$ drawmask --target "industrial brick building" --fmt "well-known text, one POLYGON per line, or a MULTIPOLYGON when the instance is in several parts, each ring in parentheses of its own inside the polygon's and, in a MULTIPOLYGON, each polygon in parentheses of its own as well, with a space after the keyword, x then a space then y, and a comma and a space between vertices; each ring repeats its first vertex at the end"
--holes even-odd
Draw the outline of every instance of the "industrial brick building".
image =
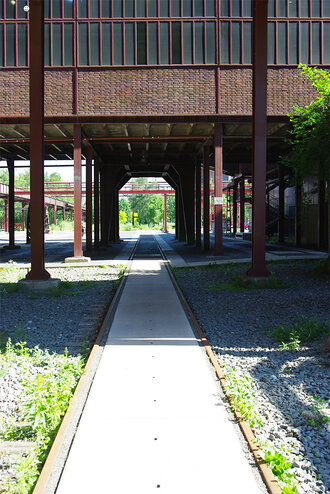
MULTIPOLYGON (((253 56, 260 60, 263 43, 267 42, 267 180, 278 179, 280 203, 284 201, 284 172, 279 166, 278 158, 285 150, 283 139, 288 123, 287 113, 295 106, 309 104, 316 94, 312 86, 297 70, 297 63, 302 63, 330 68, 330 0, 268 0, 267 38, 260 38, 253 49, 253 4, 267 5, 265 0, 131 0, 44 0, 44 74, 44 159, 72 159, 74 146, 77 166, 82 154, 87 160, 87 176, 90 181, 94 162, 95 220, 95 246, 118 240, 119 235, 118 218, 118 190, 132 176, 163 176, 176 190, 177 217, 176 238, 200 245, 201 168, 204 174, 204 205, 207 209, 208 179, 209 167, 215 167, 218 155, 224 172, 236 178, 231 185, 234 189, 247 178, 252 179, 252 144, 253 56)), ((0 151, 2 160, 30 159, 30 90, 29 77, 32 72, 29 61, 29 50, 33 45, 29 36, 29 17, 38 0, 0 0, 0 151)), ((320 247, 325 247, 326 218, 313 241, 320 247)), ((88 218, 87 231, 87 248, 92 248, 91 224, 88 218)), ((207 212, 204 216, 204 244, 208 247, 207 212)), ((279 234, 283 238, 283 203, 280 207, 279 234)), ((216 197, 222 192, 217 184, 216 197)))

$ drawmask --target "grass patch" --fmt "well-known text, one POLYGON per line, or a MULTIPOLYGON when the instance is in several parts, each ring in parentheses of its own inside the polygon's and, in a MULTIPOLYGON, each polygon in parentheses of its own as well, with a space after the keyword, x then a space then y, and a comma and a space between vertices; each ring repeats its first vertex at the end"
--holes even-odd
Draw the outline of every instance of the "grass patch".
POLYGON ((318 320, 316 317, 308 318, 303 316, 296 318, 296 322, 289 324, 284 322, 284 323, 277 325, 266 334, 276 341, 281 343, 280 349, 285 350, 298 350, 300 347, 300 343, 305 343, 313 341, 325 334, 330 335, 329 326, 329 322, 325 323, 318 320))
POLYGON ((75 357, 53 353, 38 348, 28 349, 25 342, 18 343, 14 346, 9 339, 4 350, 0 352, 0 370, 4 371, 14 366, 19 371, 22 388, 19 398, 19 410, 15 418, 8 419, 5 415, 0 417, 0 440, 5 441, 11 441, 21 439, 32 441, 33 445, 31 449, 27 454, 20 457, 11 476, 7 492, 18 494, 28 494, 32 491, 66 410, 70 402, 71 397, 84 368, 84 360, 80 357, 75 357))
POLYGON ((17 283, 20 279, 24 278, 23 271, 22 269, 18 267, 17 263, 11 260, 6 263, 4 267, 0 268, 0 295, 4 295, 8 293, 13 293, 18 291, 19 287, 17 283))
POLYGON ((218 282, 214 282, 207 285, 207 289, 211 291, 215 291, 219 290, 235 292, 238 291, 250 290, 261 289, 278 289, 287 288, 293 285, 287 279, 283 280, 273 275, 266 279, 250 279, 245 277, 241 275, 232 275, 231 281, 228 283, 218 282))

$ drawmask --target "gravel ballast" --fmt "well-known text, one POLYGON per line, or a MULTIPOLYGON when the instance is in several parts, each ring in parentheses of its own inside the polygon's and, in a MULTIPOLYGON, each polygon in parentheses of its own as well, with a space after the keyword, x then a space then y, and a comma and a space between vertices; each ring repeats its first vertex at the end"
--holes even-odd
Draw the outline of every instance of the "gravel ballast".
POLYGON ((288 280, 292 285, 285 288, 226 291, 219 288, 221 284, 230 282, 233 273, 244 274, 248 267, 229 265, 215 268, 175 270, 175 275, 183 292, 221 364, 235 369, 241 374, 252 378, 256 388, 256 398, 264 424, 255 433, 261 444, 266 444, 279 452, 283 452, 293 464, 292 472, 296 477, 299 494, 329 492, 330 480, 328 461, 330 432, 329 422, 318 425, 311 425, 319 417, 312 397, 317 398, 317 404, 323 399, 322 414, 329 416, 329 377, 327 340, 325 336, 317 341, 301 345, 298 351, 279 350, 280 345, 267 335, 267 331, 282 323, 294 323, 299 315, 327 322, 329 317, 329 286, 327 278, 314 272, 312 262, 297 261, 290 263, 273 263, 270 270, 282 281, 288 280))
MULTIPOLYGON (((85 354, 92 347, 105 312, 114 292, 114 282, 119 279, 121 266, 109 266, 104 266, 49 268, 51 276, 65 282, 59 289, 52 289, 41 294, 31 293, 26 293, 20 290, 11 292, 10 288, 15 286, 0 283, 0 343, 4 346, 10 337, 13 344, 24 341, 29 349, 37 346, 41 349, 62 354, 67 352, 74 356, 85 354)), ((20 382, 22 375, 21 369, 16 365, 0 370, 0 424, 3 419, 16 421, 20 420, 19 400, 22 389, 20 382)), ((0 492, 10 492, 4 487, 10 478, 15 479, 15 466, 21 457, 27 454, 31 446, 28 441, 21 444, 17 441, 0 442, 0 492)), ((27 271, 23 270, 23 276, 27 271)))

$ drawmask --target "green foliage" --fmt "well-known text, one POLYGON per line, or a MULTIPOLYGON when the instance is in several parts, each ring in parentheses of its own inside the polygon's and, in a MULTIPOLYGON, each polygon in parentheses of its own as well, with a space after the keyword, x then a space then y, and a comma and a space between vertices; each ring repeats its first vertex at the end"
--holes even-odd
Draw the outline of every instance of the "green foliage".
POLYGON ((314 264, 314 271, 318 274, 322 274, 329 275, 330 273, 330 258, 329 256, 326 258, 317 260, 314 264))
POLYGON ((125 212, 124 211, 120 211, 119 214, 119 221, 121 225, 126 223, 127 221, 127 216, 125 212))
POLYGON ((50 225, 50 229, 53 231, 73 231, 74 229, 74 221, 67 220, 65 221, 61 220, 57 220, 57 225, 52 224, 50 225))
POLYGON ((326 411, 326 403, 324 399, 322 399, 318 396, 310 396, 309 398, 311 402, 311 407, 309 411, 301 412, 307 420, 310 426, 315 427, 321 429, 324 424, 328 424, 330 422, 330 418, 326 411))
POLYGON ((4 441, 20 439, 28 439, 35 444, 27 455, 21 457, 16 466, 8 491, 17 494, 28 494, 32 491, 44 461, 69 403, 77 382, 83 371, 84 361, 81 357, 73 357, 49 352, 36 347, 32 349, 27 348, 24 341, 14 345, 8 340, 4 351, 0 352, 0 370, 5 366, 10 367, 14 366, 20 371, 22 388, 19 406, 19 421, 2 419, 0 423, 0 439, 4 441))
POLYGON ((309 319, 303 316, 296 318, 296 323, 290 324, 284 323, 277 325, 271 330, 267 334, 275 340, 282 343, 282 349, 299 349, 299 344, 302 343, 313 341, 324 334, 329 334, 329 323, 325 323, 320 321, 315 317, 309 319), (283 345, 287 343, 287 346, 283 345))
POLYGON ((11 260, 9 260, 2 269, 0 267, 0 295, 4 295, 10 293, 17 292, 19 288, 18 283, 17 285, 18 280, 24 278, 24 272, 19 268, 17 263, 11 260))
POLYGON ((239 410, 251 428, 260 427, 262 424, 262 420, 258 412, 255 397, 256 393, 252 379, 247 376, 242 376, 237 372, 235 368, 231 368, 225 367, 225 374, 226 378, 224 386, 231 400, 231 406, 235 409, 239 410))
POLYGON ((271 469, 274 475, 279 479, 280 483, 284 483, 282 490, 282 494, 298 494, 297 487, 294 482, 294 474, 290 473, 290 469, 292 465, 283 454, 273 450, 267 450, 264 455, 264 459, 271 469))
POLYGON ((9 182, 9 177, 8 170, 6 169, 0 169, 0 183, 8 184, 9 182))
POLYGON ((316 177, 321 180, 328 180, 329 175, 330 155, 329 150, 330 128, 330 72, 325 70, 300 64, 298 67, 303 75, 309 79, 316 90, 316 100, 304 107, 294 107, 292 112, 289 115, 292 127, 288 132, 288 136, 286 142, 291 146, 289 155, 282 160, 284 164, 290 166, 295 170, 297 179, 300 180, 305 177, 316 177))
POLYGON ((290 287, 291 283, 287 280, 283 280, 273 275, 266 279, 250 279, 240 275, 233 275, 230 283, 213 282, 206 287, 211 291, 215 291, 220 290, 229 291, 233 292, 246 290, 265 289, 280 289, 290 287))

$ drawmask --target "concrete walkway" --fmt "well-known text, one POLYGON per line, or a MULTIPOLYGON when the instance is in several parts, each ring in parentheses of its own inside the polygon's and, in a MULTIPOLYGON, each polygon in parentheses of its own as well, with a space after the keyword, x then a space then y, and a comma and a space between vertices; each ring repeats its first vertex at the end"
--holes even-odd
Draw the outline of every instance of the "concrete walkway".
POLYGON ((138 259, 133 262, 90 393, 56 494, 147 494, 157 492, 169 494, 202 494, 207 493, 240 494, 258 494, 266 491, 256 477, 243 453, 240 441, 221 400, 219 386, 203 349, 199 346, 162 261, 158 259, 138 259))

